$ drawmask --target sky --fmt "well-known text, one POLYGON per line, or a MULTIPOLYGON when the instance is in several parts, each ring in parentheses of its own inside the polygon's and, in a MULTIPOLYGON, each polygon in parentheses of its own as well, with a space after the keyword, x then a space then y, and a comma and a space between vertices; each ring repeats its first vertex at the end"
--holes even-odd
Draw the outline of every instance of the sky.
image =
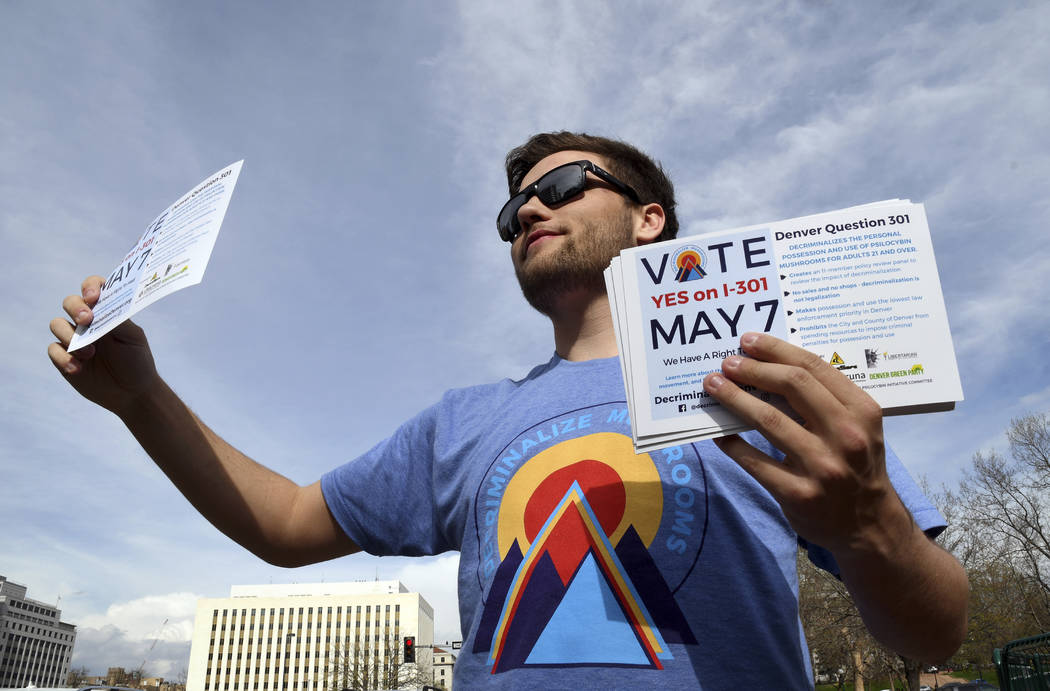
POLYGON ((911 472, 935 487, 959 484, 974 451, 1005 448, 1004 430, 1015 416, 1050 410, 1048 203, 1050 171, 1050 5, 1045 3, 619 2, 417 2, 347 3, 5 1, 0 3, 0 233, 9 295, 0 309, 0 478, 0 574, 29 587, 29 597, 56 604, 79 631, 72 664, 98 674, 118 665, 176 679, 186 667, 196 598, 227 596, 231 584, 398 579, 434 605, 436 641, 459 640, 455 553, 420 559, 355 556, 295 570, 269 566, 219 534, 170 486, 116 417, 80 399, 49 364, 50 321, 87 275, 110 272, 155 216, 208 175, 237 159, 245 162, 203 283, 160 301, 135 318, 147 331, 161 375, 208 424, 241 450, 302 485, 363 452, 450 388, 521 376, 553 351, 550 325, 523 302, 493 219, 507 197, 502 156, 534 132, 567 129, 627 139, 660 160, 676 184, 684 236, 896 198, 925 203, 965 395, 953 412, 887 419, 887 438, 911 472))

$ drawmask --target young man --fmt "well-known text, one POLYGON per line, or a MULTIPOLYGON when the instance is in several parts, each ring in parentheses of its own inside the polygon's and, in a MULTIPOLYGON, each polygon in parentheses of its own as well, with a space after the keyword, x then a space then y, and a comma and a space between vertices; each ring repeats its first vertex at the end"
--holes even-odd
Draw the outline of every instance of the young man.
POLYGON ((63 305, 73 322, 55 319, 49 356, 79 393, 119 415, 146 450, 195 507, 223 532, 271 563, 290 567, 355 553, 416 555, 460 550, 459 593, 464 647, 455 667, 456 683, 469 687, 578 688, 812 688, 807 651, 797 613, 796 546, 806 545, 814 562, 842 576, 874 635, 901 654, 932 662, 952 655, 965 634, 967 582, 959 564, 931 540, 944 523, 883 443, 879 406, 820 358, 768 335, 745 334, 740 345, 751 358, 731 357, 704 382, 708 392, 760 431, 635 456, 630 441, 623 386, 602 271, 620 249, 674 236, 677 231, 672 185, 656 164, 628 144, 586 135, 555 133, 535 136, 507 156, 511 196, 497 220, 527 301, 552 320, 556 354, 521 380, 453 390, 367 453, 302 488, 242 455, 203 424, 158 377, 143 332, 128 321, 82 354, 65 351, 75 324, 89 324, 102 279, 92 276, 63 305), (806 421, 803 426, 740 389, 741 384, 783 394, 806 421))

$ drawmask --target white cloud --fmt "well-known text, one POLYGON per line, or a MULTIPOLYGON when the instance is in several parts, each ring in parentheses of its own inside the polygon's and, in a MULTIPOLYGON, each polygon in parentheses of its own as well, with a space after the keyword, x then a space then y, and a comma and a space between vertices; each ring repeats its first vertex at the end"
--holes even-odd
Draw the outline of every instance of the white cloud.
POLYGON ((188 662, 197 599, 202 596, 186 592, 143 596, 129 601, 113 603, 102 613, 86 615, 79 619, 72 663, 73 667, 87 667, 91 674, 100 674, 110 667, 123 667, 130 671, 142 668, 145 673, 177 679, 183 674, 188 662))
POLYGON ((203 596, 186 592, 172 593, 146 596, 110 605, 104 613, 83 617, 78 625, 88 628, 101 629, 107 626, 114 626, 130 639, 177 641, 187 641, 191 639, 197 600, 203 596))
POLYGON ((1050 412, 1050 386, 1047 386, 1042 389, 1026 394, 1020 398, 1019 403, 1034 412, 1050 412))
POLYGON ((127 672, 141 670, 144 676, 160 676, 170 680, 184 680, 189 658, 190 646, 188 642, 159 639, 145 640, 129 637, 126 632, 113 625, 106 625, 100 628, 85 627, 78 630, 71 664, 72 668, 86 668, 90 675, 103 675, 109 667, 123 667, 127 672))

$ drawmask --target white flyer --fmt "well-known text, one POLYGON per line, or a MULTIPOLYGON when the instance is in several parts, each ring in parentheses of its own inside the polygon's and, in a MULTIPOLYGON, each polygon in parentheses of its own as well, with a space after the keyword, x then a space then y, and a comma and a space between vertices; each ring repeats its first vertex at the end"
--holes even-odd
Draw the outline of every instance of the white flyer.
POLYGON ((107 278, 94 309, 94 320, 86 327, 78 327, 67 349, 71 352, 90 344, 148 305, 181 289, 201 282, 242 166, 243 159, 221 169, 197 185, 166 209, 151 222, 140 238, 107 278))
MULTIPOLYGON (((949 409, 963 396, 926 219, 924 206, 897 199, 804 217, 625 249, 606 271, 636 449, 652 449, 685 439, 703 439, 747 429, 703 390, 702 378, 719 368, 724 357, 738 352, 739 336, 747 331, 766 332, 814 352, 874 397, 888 415, 949 409)), ((785 410, 789 410, 780 398, 757 390, 753 393, 785 410)))

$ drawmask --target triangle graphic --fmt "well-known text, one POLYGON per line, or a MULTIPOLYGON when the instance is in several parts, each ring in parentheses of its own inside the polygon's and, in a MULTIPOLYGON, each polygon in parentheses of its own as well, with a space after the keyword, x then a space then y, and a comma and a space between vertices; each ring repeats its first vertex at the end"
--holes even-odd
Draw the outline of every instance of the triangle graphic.
POLYGON ((517 539, 515 539, 503 560, 498 567, 491 583, 480 624, 477 631, 473 649, 473 653, 487 652, 491 644, 491 639, 513 578, 523 558, 517 539))
POLYGON ((699 267, 694 265, 692 266, 683 267, 676 273, 676 280, 679 282, 684 282, 702 279, 707 274, 699 267))
POLYGON ((593 553, 589 552, 571 581, 565 595, 525 661, 526 665, 539 665, 606 664, 652 666, 649 657, 641 645, 621 605, 595 560, 593 553))
MULTIPOLYGON (((575 481, 549 517, 517 567, 493 632, 489 658, 494 673, 527 663, 528 655, 521 664, 502 660, 503 653, 519 649, 518 645, 510 644, 511 629, 520 630, 516 622, 521 614, 532 632, 533 641, 541 633, 539 628, 532 629, 532 625, 546 626, 547 621, 537 621, 530 613, 537 612, 541 601, 549 601, 555 612, 568 588, 559 582, 547 596, 541 595, 552 586, 534 589, 532 581, 542 563, 554 564, 549 550, 556 528, 567 515, 582 520, 581 526, 590 545, 580 562, 589 557, 601 572, 604 582, 634 630, 637 644, 645 650, 653 667, 663 668, 659 660, 673 658, 661 633, 657 627, 608 538, 604 533, 579 484, 575 481)), ((569 584, 576 576, 575 571, 569 579, 569 584)))
POLYGON ((834 365, 843 365, 846 363, 837 352, 834 352, 832 357, 829 362, 834 365))
POLYGON ((654 624, 668 643, 683 643, 695 645, 697 642, 689 624, 676 603, 674 596, 635 529, 632 525, 621 539, 616 548, 616 553, 630 581, 641 596, 654 624))

